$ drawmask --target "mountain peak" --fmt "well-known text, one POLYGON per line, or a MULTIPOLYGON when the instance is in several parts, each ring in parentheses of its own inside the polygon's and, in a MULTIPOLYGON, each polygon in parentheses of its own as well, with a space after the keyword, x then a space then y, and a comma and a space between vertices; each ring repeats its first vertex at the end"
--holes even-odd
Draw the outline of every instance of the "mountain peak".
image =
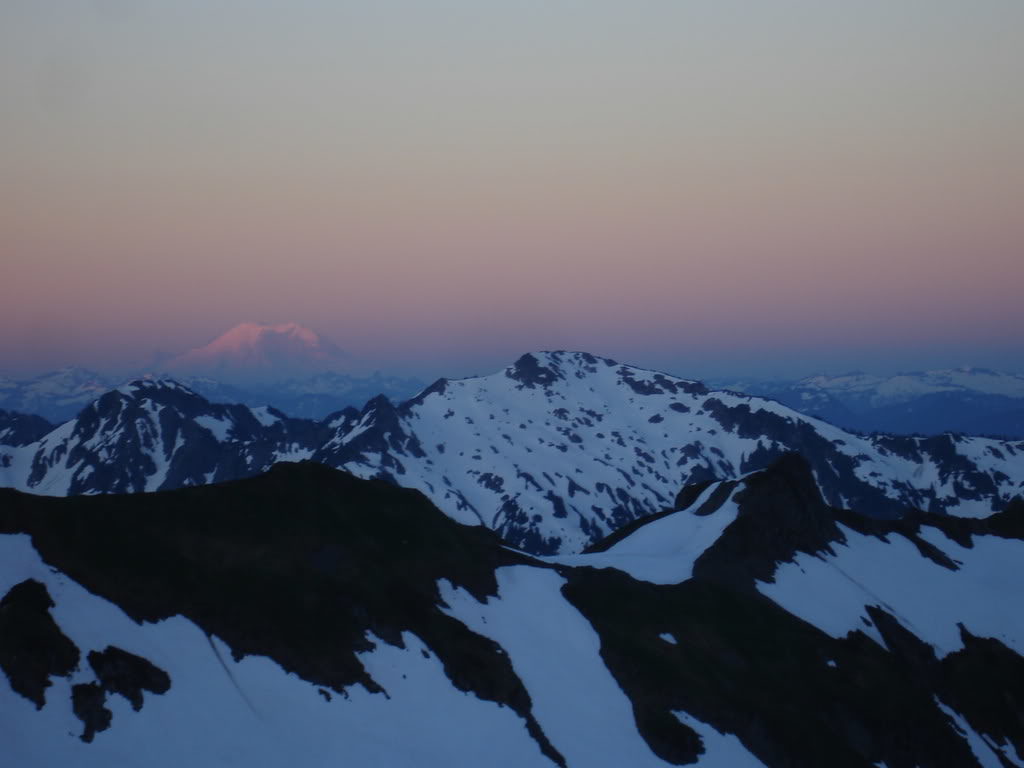
POLYGON ((150 396, 156 393, 169 391, 180 392, 190 395, 199 396, 193 390, 177 381, 167 377, 144 377, 127 381, 115 390, 123 395, 135 398, 150 396))
POLYGON ((521 387, 532 388, 539 386, 543 388, 551 385, 558 381, 568 379, 569 375, 582 379, 585 375, 595 373, 599 364, 613 368, 619 364, 609 359, 597 357, 586 352, 570 351, 541 351, 523 355, 505 370, 505 376, 519 382, 521 387))
POLYGON ((165 367, 171 372, 198 375, 212 375, 231 382, 281 380, 303 374, 317 373, 344 367, 348 362, 348 356, 338 347, 315 331, 295 322, 272 324, 252 322, 241 322, 205 345, 188 351, 170 360, 165 367))

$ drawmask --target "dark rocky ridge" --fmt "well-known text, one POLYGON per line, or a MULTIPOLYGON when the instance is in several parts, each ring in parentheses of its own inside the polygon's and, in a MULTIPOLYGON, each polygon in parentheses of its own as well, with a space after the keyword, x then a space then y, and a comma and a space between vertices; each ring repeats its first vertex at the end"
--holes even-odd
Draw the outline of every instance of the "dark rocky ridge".
MULTIPOLYGON (((996 639, 975 637, 961 626, 964 648, 938 660, 932 647, 920 640, 880 606, 867 607, 889 650, 884 650, 859 631, 837 640, 784 610, 755 590, 754 580, 771 580, 777 563, 791 561, 797 553, 819 554, 846 540, 836 522, 877 537, 901 534, 915 542, 923 555, 954 571, 958 566, 918 537, 921 525, 931 525, 969 545, 972 537, 989 535, 1024 540, 1024 502, 1016 501, 1005 511, 982 521, 915 512, 900 520, 873 520, 825 505, 816 487, 807 462, 792 454, 747 479, 736 496, 738 517, 695 563, 691 580, 665 587, 637 581, 613 569, 578 568, 568 572, 563 594, 589 619, 602 637, 602 658, 633 702, 638 726, 655 753, 670 763, 685 764, 697 758, 691 732, 670 713, 683 709, 724 733, 733 733, 767 766, 869 766, 954 768, 979 765, 965 741, 936 704, 936 699, 964 714, 971 726, 997 744, 1009 743, 1024 755, 1024 660, 996 639), (667 632, 679 640, 679 646, 662 642, 659 636, 667 632)), ((687 508, 653 517, 695 513, 687 508)))
MULTIPOLYGON (((488 530, 458 525, 433 508, 420 494, 378 481, 363 481, 315 464, 283 465, 261 477, 213 486, 142 495, 50 499, 0 491, 0 533, 28 533, 45 561, 141 621, 181 614, 226 643, 236 657, 262 653, 330 695, 356 683, 382 693, 354 654, 372 646, 365 633, 400 646, 404 630, 416 634, 439 657, 454 687, 512 707, 553 762, 563 762, 532 714, 530 697, 502 648, 441 611, 436 582, 442 577, 480 599, 496 594, 495 568, 514 564, 557 569, 568 581, 561 592, 598 631, 602 659, 632 704, 638 730, 656 754, 673 765, 690 763, 705 749, 699 736, 671 713, 682 710, 739 740, 769 768, 867 767, 883 761, 891 768, 958 768, 978 763, 937 700, 963 714, 972 727, 997 744, 1011 744, 1024 752, 1024 661, 999 641, 962 631, 964 648, 941 659, 879 604, 868 609, 888 651, 857 630, 838 640, 791 614, 752 588, 753 579, 770 578, 775 563, 792 559, 797 552, 824 552, 843 538, 837 522, 877 536, 913 535, 922 525, 934 525, 965 541, 992 535, 1020 540, 1024 527, 1024 502, 986 520, 959 520, 923 513, 896 521, 871 521, 828 507, 817 493, 806 461, 789 455, 739 485, 725 483, 741 508, 736 520, 696 563, 693 578, 678 585, 653 585, 608 568, 549 566, 505 549, 488 530)), ((145 660, 131 661, 111 649, 87 655, 98 681, 74 686, 74 707, 90 736, 109 726, 103 696, 114 691, 140 702, 142 690, 160 688, 162 679, 145 660)), ((39 613, 40 600, 17 600, 39 613)))
POLYGON ((31 579, 14 585, 0 601, 0 668, 5 674, 13 690, 33 702, 39 710, 46 704, 45 689, 51 685, 50 676, 69 676, 79 664, 80 652, 73 642, 65 636, 49 612, 54 604, 45 586, 39 582, 31 579))
MULTIPOLYGON (((356 653, 373 649, 369 631, 383 642, 403 647, 402 632, 413 632, 438 656, 455 688, 506 705, 519 714, 544 753, 561 766, 564 762, 532 716, 530 697, 499 646, 442 612, 437 583, 442 578, 480 598, 496 594, 495 567, 530 561, 506 549, 489 530, 458 525, 431 506, 421 494, 379 481, 365 481, 311 462, 277 465, 267 474, 251 479, 154 494, 60 498, 37 497, 8 490, 0 490, 0 533, 28 533, 43 559, 94 593, 119 605, 134 621, 154 621, 180 614, 229 645, 235 658, 262 654, 305 680, 338 693, 358 683, 371 692, 386 693, 361 665, 356 653)), ((102 700, 92 688, 76 689, 75 708, 82 711, 88 734, 103 729, 102 700)), ((108 653, 96 658, 102 687, 119 690, 108 653)))
POLYGON ((0 445, 17 446, 23 446, 35 442, 53 430, 55 425, 40 416, 0 409, 0 445))

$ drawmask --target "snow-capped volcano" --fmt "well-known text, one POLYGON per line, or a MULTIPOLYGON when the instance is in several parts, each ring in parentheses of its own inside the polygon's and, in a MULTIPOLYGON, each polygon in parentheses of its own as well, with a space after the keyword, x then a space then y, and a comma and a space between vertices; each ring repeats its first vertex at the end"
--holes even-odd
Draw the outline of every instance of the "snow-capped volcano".
POLYGON ((247 322, 235 326, 206 345, 186 352, 168 361, 163 367, 170 373, 210 376, 232 383, 241 383, 279 381, 319 372, 344 368, 349 362, 348 354, 313 330, 293 322, 273 325, 247 322))

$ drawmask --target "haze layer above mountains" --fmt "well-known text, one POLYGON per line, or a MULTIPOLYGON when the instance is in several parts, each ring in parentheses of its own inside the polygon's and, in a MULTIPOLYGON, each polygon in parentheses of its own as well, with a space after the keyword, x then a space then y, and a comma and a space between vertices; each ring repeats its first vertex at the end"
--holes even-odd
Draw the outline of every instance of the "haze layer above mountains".
MULTIPOLYGON (((424 380, 369 370, 367 364, 317 332, 294 322, 271 324, 243 322, 204 345, 154 362, 127 375, 113 376, 79 368, 67 368, 26 379, 0 378, 0 405, 2 409, 41 416, 54 423, 66 422, 102 393, 132 379, 170 377, 214 402, 272 406, 294 417, 321 418, 345 407, 360 407, 381 393, 397 404, 425 388, 424 380)), ((863 373, 808 376, 802 379, 714 378, 705 381, 712 387, 773 398, 794 409, 855 431, 929 435, 950 432, 1024 438, 1024 376, 978 368, 957 368, 882 376, 863 373)))

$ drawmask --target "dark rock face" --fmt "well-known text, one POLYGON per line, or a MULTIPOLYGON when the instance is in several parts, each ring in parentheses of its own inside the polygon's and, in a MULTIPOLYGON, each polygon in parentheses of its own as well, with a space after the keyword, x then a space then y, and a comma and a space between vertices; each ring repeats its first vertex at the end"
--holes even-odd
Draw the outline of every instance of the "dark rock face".
MULTIPOLYGON (((799 553, 830 553, 833 545, 846 541, 836 522, 881 539, 898 533, 916 544, 921 555, 955 571, 959 566, 919 536, 922 524, 935 527, 967 547, 975 536, 990 535, 1024 540, 1024 503, 1017 501, 989 519, 966 519, 916 512, 897 520, 876 520, 826 506, 805 460, 791 453, 746 480, 734 497, 739 508, 737 518, 694 564, 692 580, 673 586, 649 585, 612 570, 573 569, 562 593, 589 619, 602 638, 602 657, 634 705, 638 726, 656 754, 675 765, 694 761, 702 749, 692 733, 670 714, 683 709, 724 733, 733 733, 767 766, 868 766, 883 761, 890 766, 978 766, 975 756, 937 701, 963 714, 970 726, 996 744, 1012 744, 1019 752, 1024 735, 1024 659, 996 639, 975 637, 961 626, 964 648, 941 658, 880 605, 868 606, 868 614, 887 646, 885 650, 859 631, 836 640, 790 614, 756 591, 754 580, 770 581, 778 563, 790 561, 799 553), (676 645, 661 641, 664 632, 680 639, 676 645)), ((697 514, 691 507, 703 487, 679 494, 687 509, 637 521, 632 530, 669 514, 697 514)))
POLYGON ((165 694, 170 688, 170 678, 166 673, 147 660, 109 645, 103 652, 93 651, 88 654, 88 661, 97 678, 95 682, 77 684, 72 687, 72 711, 83 722, 84 730, 80 737, 85 743, 91 743, 97 733, 107 730, 111 725, 112 713, 106 706, 107 694, 114 693, 122 695, 129 701, 135 711, 141 710, 143 703, 143 689, 158 694, 165 694))
POLYGON ((336 430, 334 438, 319 447, 312 456, 312 460, 328 465, 341 467, 349 463, 359 463, 363 454, 369 453, 380 454, 383 458, 377 476, 394 482, 407 471, 399 457, 407 454, 417 458, 424 455, 418 439, 405 431, 401 422, 401 410, 382 395, 369 401, 358 414, 349 420, 347 428, 360 429, 359 433, 350 439, 345 436, 346 429, 336 430), (347 439, 337 439, 343 435, 347 439))
MULTIPOLYGON (((677 765, 693 762, 701 750, 692 731, 677 721, 671 712, 682 710, 726 733, 733 733, 767 766, 847 766, 864 768, 881 761, 893 767, 914 765, 956 768, 978 765, 967 745, 933 701, 940 683, 936 677, 912 674, 904 657, 884 650, 858 631, 838 641, 797 619, 758 594, 695 579, 675 586, 657 586, 633 580, 616 570, 574 569, 562 593, 589 619, 602 637, 602 658, 633 703, 639 729, 658 757, 677 765), (667 644, 658 636, 667 632, 681 639, 678 645, 667 644)), ((974 663, 987 664, 977 655, 974 663)))
MULTIPOLYGON (((371 692, 384 692, 363 667, 356 653, 374 648, 368 634, 401 648, 403 631, 413 632, 438 656, 455 688, 506 705, 521 716, 545 755, 564 765, 532 714, 530 697, 504 652, 492 640, 476 634, 442 611, 437 582, 443 578, 481 600, 496 593, 495 567, 529 561, 505 548, 490 530, 460 526, 432 507, 421 494, 380 481, 365 481, 311 462, 278 465, 264 476, 230 483, 140 496, 36 497, 11 491, 0 491, 0 533, 29 533, 42 558, 96 594, 115 603, 136 621, 154 621, 180 614, 225 642, 236 658, 265 654, 289 672, 338 694, 357 683, 371 692)), ((88 735, 100 730, 104 722, 99 696, 108 691, 124 694, 135 705, 144 689, 159 692, 167 677, 147 662, 110 648, 89 658, 100 683, 77 694, 88 735)))
POLYGON ((80 737, 83 742, 92 743, 96 733, 107 730, 110 726, 113 714, 105 706, 105 694, 101 686, 94 682, 90 683, 77 684, 72 687, 72 707, 74 714, 83 722, 84 730, 80 737))
POLYGON ((49 613, 54 604, 45 586, 32 578, 16 585, 0 601, 0 667, 7 677, 13 690, 31 701, 41 710, 45 704, 45 689, 51 685, 50 676, 69 676, 79 664, 80 650, 63 633, 49 613))
POLYGON ((55 426, 45 419, 39 416, 0 409, 0 445, 16 446, 23 446, 33 443, 52 431, 55 426))
MULTIPOLYGON (((444 612, 437 585, 441 578, 483 600, 497 594, 496 568, 507 565, 555 568, 566 580, 562 593, 599 635, 601 659, 631 703, 637 729, 657 756, 674 765, 693 763, 706 750, 702 738, 673 713, 684 712, 737 739, 769 768, 869 767, 883 762, 891 768, 959 768, 979 765, 946 709, 950 708, 993 744, 1024 750, 1024 659, 995 638, 977 637, 961 626, 962 649, 940 658, 880 600, 866 610, 884 646, 858 630, 836 639, 792 614, 756 590, 754 580, 771 580, 775 567, 800 553, 825 554, 845 539, 838 523, 873 537, 907 536, 924 556, 953 571, 960 567, 920 536, 922 525, 936 527, 966 547, 981 535, 1020 539, 1024 530, 1024 502, 988 519, 956 519, 919 511, 898 520, 872 520, 827 506, 817 490, 809 464, 788 454, 752 477, 680 493, 681 515, 711 515, 730 499, 738 505, 737 517, 695 563, 692 579, 673 585, 653 585, 613 569, 549 565, 510 551, 487 529, 454 524, 417 493, 379 481, 364 481, 313 463, 281 465, 265 475, 232 483, 155 494, 57 499, 0 491, 0 533, 27 533, 45 561, 142 622, 180 614, 225 642, 235 657, 262 654, 311 683, 326 700, 357 683, 372 692, 384 692, 356 656, 379 642, 402 646, 402 632, 412 632, 438 657, 453 687, 511 707, 552 763, 565 765, 533 714, 530 697, 503 648, 444 612)), ((28 695, 38 706, 48 675, 70 673, 79 654, 49 618, 50 598, 42 585, 27 580, 0 601, 0 667, 26 668, 18 648, 57 647, 60 659, 32 668, 28 695)), ((97 680, 72 687, 72 708, 84 725, 83 741, 115 726, 105 697, 120 693, 138 710, 145 692, 162 693, 171 685, 166 674, 147 660, 110 646, 86 655, 97 680)))
MULTIPOLYGON (((50 676, 69 676, 78 668, 81 654, 77 646, 65 636, 50 614, 54 604, 45 586, 31 579, 14 586, 0 602, 0 667, 6 675, 13 690, 29 699, 41 710, 46 703, 45 689, 51 685, 50 676)), ((166 673, 146 660, 109 645, 104 652, 91 651, 87 660, 98 678, 97 682, 75 684, 71 690, 72 711, 83 723, 82 741, 92 742, 96 734, 109 728, 113 714, 105 706, 107 692, 119 693, 129 700, 136 711, 142 708, 142 689, 162 695, 170 688, 170 680, 166 673)))
MULTIPOLYGON (((749 477, 735 498, 740 510, 736 520, 718 540, 698 558, 694 565, 694 578, 724 583, 736 588, 754 589, 754 580, 770 580, 777 563, 790 561, 798 551, 813 554, 830 549, 830 543, 843 540, 830 509, 823 501, 808 464, 798 454, 786 454, 768 469, 749 477)), ((724 493, 715 509, 729 497, 724 493)))
POLYGON ((135 711, 139 711, 143 704, 143 690, 158 694, 165 694, 170 688, 171 682, 168 674, 145 659, 109 645, 103 652, 93 651, 88 654, 88 661, 104 691, 122 695, 129 701, 135 711))
POLYGON ((544 388, 549 386, 563 378, 561 371, 555 365, 543 366, 533 354, 525 354, 516 361, 507 373, 508 377, 520 383, 520 387, 533 388, 537 387, 544 388))

